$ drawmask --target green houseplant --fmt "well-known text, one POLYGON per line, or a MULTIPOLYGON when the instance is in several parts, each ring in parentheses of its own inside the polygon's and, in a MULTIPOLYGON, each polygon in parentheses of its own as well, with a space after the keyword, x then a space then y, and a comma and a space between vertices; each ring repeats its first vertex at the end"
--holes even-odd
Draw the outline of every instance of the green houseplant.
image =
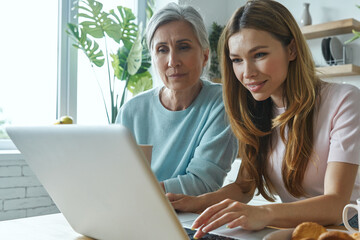
POLYGON ((216 81, 218 82, 221 77, 219 65, 217 50, 218 46, 218 42, 221 34, 224 28, 224 26, 219 25, 215 22, 214 21, 211 28, 211 32, 209 36, 210 49, 211 53, 211 62, 209 74, 212 81, 216 81))
MULTIPOLYGON (((356 31, 353 29, 352 31, 354 35, 353 37, 345 42, 345 44, 347 44, 354 41, 359 38, 360 38, 360 32, 356 31)), ((360 9, 360 5, 356 5, 356 7, 360 9)))
MULTIPOLYGON (((78 10, 77 16, 79 20, 78 24, 69 23, 67 32, 76 42, 72 45, 77 49, 82 50, 89 60, 92 68, 99 67, 105 67, 107 71, 107 78, 109 91, 105 92, 100 88, 109 124, 114 123, 119 109, 124 104, 126 91, 128 90, 134 95, 145 90, 152 88, 152 77, 148 70, 151 65, 148 51, 142 42, 143 37, 141 24, 135 24, 135 16, 131 9, 120 6, 107 12, 103 11, 103 4, 95 0, 78 0, 75 5, 78 10), (110 52, 109 47, 109 40, 116 42, 119 47, 116 52, 110 52), (120 80, 125 82, 123 89, 119 91, 120 80), (99 42, 101 39, 104 46, 102 50, 99 42)), ((98 79, 97 80, 100 87, 101 85, 98 79)))

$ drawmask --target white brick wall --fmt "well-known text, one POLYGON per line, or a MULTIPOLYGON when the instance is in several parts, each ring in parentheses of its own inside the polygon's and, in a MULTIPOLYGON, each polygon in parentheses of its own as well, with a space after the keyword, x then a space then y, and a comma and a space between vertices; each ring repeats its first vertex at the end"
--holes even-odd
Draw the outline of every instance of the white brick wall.
POLYGON ((58 213, 59 211, 54 203, 26 163, 18 153, 4 153, 0 150, 0 221, 5 220, 28 217, 49 214, 54 213, 58 213))

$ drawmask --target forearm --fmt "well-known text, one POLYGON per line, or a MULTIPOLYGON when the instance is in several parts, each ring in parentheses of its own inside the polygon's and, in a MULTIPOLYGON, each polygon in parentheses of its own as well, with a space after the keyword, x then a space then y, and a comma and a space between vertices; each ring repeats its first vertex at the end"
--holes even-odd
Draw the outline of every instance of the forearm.
POLYGON ((342 218, 341 216, 343 207, 346 205, 347 201, 343 197, 339 197, 335 195, 324 195, 316 197, 291 203, 272 204, 268 205, 260 206, 265 209, 267 214, 265 215, 268 219, 269 224, 270 226, 287 228, 288 227, 294 227, 301 223, 305 221, 309 221, 316 222, 322 225, 336 225, 342 223, 342 218))
MULTIPOLYGON (((217 164, 198 157, 192 159, 192 160, 186 169, 186 174, 176 176, 176 177, 164 180, 165 188, 166 192, 171 193, 184 194, 193 196, 197 196, 205 193, 212 192, 216 191, 222 187, 224 179, 227 173, 226 168, 217 164)), ((224 158, 222 162, 227 162, 227 166, 230 167, 232 162, 232 158, 224 158)))

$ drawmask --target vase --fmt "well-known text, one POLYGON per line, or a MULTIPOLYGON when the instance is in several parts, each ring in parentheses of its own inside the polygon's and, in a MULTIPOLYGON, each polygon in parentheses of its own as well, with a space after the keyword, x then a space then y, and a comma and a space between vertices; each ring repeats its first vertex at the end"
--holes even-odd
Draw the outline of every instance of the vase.
POLYGON ((312 24, 312 20, 309 10, 310 3, 304 3, 303 10, 300 22, 301 27, 302 26, 310 25, 312 24))

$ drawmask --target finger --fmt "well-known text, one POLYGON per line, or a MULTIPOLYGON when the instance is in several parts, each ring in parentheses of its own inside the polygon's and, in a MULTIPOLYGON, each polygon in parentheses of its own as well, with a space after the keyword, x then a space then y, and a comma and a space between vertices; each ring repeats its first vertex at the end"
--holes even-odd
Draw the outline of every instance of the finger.
POLYGON ((231 202, 228 201, 226 207, 220 210, 209 219, 208 222, 212 222, 219 218, 228 213, 234 212, 238 213, 237 216, 243 215, 243 204, 235 201, 231 202))
POLYGON ((207 233, 216 229, 226 224, 230 223, 239 217, 239 214, 236 212, 230 212, 226 213, 220 217, 210 222, 210 220, 206 226, 203 226, 202 231, 205 233, 207 233))
POLYGON ((181 211, 186 211, 187 205, 182 199, 175 201, 171 201, 171 204, 174 209, 181 211))
POLYGON ((243 215, 235 219, 226 226, 229 228, 233 228, 241 226, 242 228, 247 229, 249 228, 248 224, 248 220, 246 216, 243 215))
POLYGON ((183 198, 185 196, 182 194, 166 193, 166 197, 168 198, 170 202, 175 201, 176 201, 183 198))
POLYGON ((221 202, 213 205, 210 207, 209 207, 193 222, 192 227, 194 229, 206 224, 211 217, 220 211, 224 209, 228 206, 229 202, 225 200, 221 202))
POLYGON ((195 238, 193 239, 199 239, 203 237, 203 236, 207 234, 202 231, 203 227, 200 227, 196 232, 193 237, 195 238))

